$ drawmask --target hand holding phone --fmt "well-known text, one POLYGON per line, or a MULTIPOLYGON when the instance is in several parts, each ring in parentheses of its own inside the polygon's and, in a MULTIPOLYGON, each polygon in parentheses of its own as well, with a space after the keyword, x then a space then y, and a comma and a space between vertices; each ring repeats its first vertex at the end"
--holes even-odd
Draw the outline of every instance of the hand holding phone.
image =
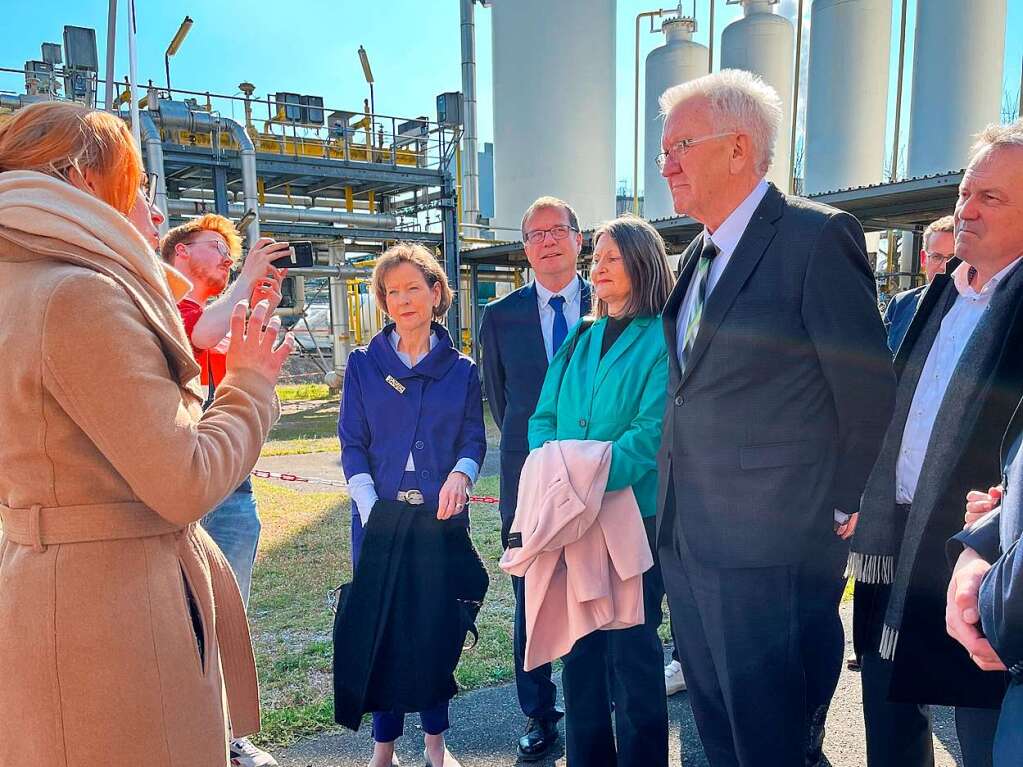
POLYGON ((287 254, 275 259, 271 263, 276 269, 293 268, 309 268, 315 266, 315 259, 311 241, 293 241, 289 245, 287 254))

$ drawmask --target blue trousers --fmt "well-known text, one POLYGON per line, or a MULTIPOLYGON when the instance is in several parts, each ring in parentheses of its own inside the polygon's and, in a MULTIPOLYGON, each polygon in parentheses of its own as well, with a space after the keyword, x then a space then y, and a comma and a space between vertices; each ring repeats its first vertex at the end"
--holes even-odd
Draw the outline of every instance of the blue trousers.
POLYGON ((248 605, 253 567, 261 531, 261 526, 254 497, 251 490, 251 486, 246 483, 201 519, 201 525, 223 552, 235 575, 244 604, 248 605))
MULTIPOLYGON (((404 734, 404 712, 372 712, 372 731, 374 742, 391 743, 404 734)), ((449 730, 448 701, 444 701, 419 713, 420 719, 424 732, 431 735, 437 735, 449 730)), ((361 519, 352 503, 352 547, 353 569, 357 566, 364 538, 364 531, 361 519)), ((408 483, 402 482, 402 489, 413 489, 414 473, 408 483)))

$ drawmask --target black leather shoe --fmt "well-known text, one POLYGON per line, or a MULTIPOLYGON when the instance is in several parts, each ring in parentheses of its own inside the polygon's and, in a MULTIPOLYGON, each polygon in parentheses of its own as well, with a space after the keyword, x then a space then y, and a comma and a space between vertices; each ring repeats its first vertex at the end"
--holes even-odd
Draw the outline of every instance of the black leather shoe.
POLYGON ((553 745, 559 740, 559 733, 556 720, 550 719, 539 719, 529 718, 525 733, 518 741, 518 754, 521 760, 529 762, 540 760, 549 753, 553 745))

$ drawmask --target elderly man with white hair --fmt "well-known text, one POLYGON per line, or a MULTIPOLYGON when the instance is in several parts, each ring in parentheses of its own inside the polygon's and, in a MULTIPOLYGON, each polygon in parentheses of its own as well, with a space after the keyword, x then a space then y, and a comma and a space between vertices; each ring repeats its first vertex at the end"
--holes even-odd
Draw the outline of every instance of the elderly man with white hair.
POLYGON ((841 668, 844 641, 838 613, 851 520, 892 410, 894 379, 861 225, 850 215, 785 194, 766 181, 781 118, 778 94, 753 74, 726 69, 667 90, 660 99, 665 120, 659 164, 670 187, 676 212, 693 217, 705 227, 682 257, 679 279, 662 315, 671 365, 659 466, 658 551, 696 722, 708 760, 712 766, 791 767, 819 761, 824 717, 841 668))

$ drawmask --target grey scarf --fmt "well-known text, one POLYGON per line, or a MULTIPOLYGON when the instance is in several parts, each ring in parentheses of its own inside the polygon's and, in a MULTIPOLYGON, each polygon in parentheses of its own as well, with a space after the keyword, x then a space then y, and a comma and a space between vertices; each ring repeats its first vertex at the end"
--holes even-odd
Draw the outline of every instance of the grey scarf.
POLYGON ((876 584, 892 584, 882 632, 880 655, 890 660, 894 655, 913 569, 926 528, 945 491, 948 467, 955 465, 966 446, 984 404, 1023 280, 1023 270, 1016 268, 1002 280, 961 355, 940 406, 930 438, 909 516, 904 520, 895 505, 896 468, 904 430, 923 366, 938 334, 942 320, 958 295, 952 280, 947 281, 908 356, 898 387, 895 408, 879 457, 865 486, 857 529, 851 545, 849 571, 860 582, 876 584))

